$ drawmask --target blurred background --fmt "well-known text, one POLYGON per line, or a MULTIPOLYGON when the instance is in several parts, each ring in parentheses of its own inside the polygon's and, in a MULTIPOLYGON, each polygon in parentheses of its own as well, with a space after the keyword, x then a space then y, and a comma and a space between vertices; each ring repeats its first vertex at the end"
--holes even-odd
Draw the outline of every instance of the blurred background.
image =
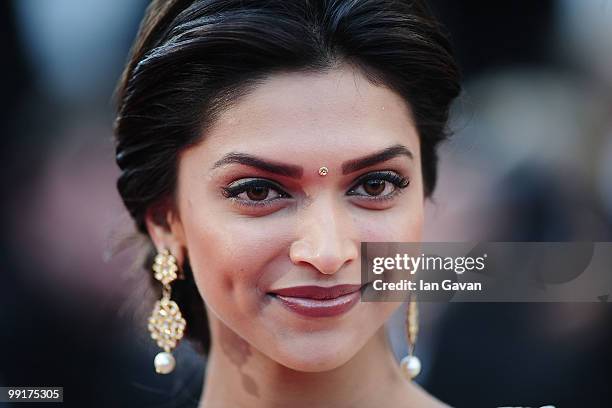
MULTIPOLYGON (((138 314, 143 304, 150 305, 142 288, 146 272, 131 272, 135 250, 119 248, 133 229, 114 186, 118 173, 114 160, 111 128, 113 119, 112 93, 147 3, 143 0, 6 0, 0 3, 0 45, 2 50, 0 116, 3 195, 0 214, 6 233, 0 236, 1 281, 0 288, 0 386, 64 386, 66 405, 81 407, 194 407, 201 392, 204 362, 185 341, 179 346, 175 376, 155 375, 151 361, 157 351, 146 333, 146 316, 138 314)), ((432 203, 428 203, 426 241, 612 241, 612 2, 605 0, 475 1, 430 0, 431 7, 449 30, 465 77, 463 95, 455 106, 451 126, 455 136, 441 150, 440 180, 432 203)), ((435 396, 456 407, 538 406, 549 404, 559 407, 612 407, 612 308, 608 302, 611 288, 602 288, 602 295, 591 303, 425 303, 421 305, 421 329, 416 351, 424 366, 417 381, 435 396)), ((406 352, 401 309, 390 324, 390 337, 399 358, 406 352)))

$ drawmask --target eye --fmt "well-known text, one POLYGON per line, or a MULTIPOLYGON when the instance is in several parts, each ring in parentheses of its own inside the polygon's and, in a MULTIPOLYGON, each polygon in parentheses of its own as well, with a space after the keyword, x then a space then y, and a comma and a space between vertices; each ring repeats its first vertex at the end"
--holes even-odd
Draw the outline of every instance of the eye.
POLYGON ((223 193, 225 197, 233 199, 244 205, 256 206, 267 205, 271 202, 283 198, 288 198, 291 196, 285 192, 277 184, 265 179, 254 179, 242 179, 223 188, 223 193))
POLYGON ((369 173, 359 179, 352 189, 346 194, 354 196, 362 196, 368 199, 387 199, 393 196, 409 185, 409 180, 406 178, 392 171, 380 171, 369 173))

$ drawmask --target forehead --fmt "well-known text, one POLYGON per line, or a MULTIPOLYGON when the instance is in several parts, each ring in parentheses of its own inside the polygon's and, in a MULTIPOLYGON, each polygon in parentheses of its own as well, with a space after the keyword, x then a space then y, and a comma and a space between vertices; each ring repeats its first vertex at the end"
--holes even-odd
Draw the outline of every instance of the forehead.
POLYGON ((219 155, 234 151, 275 157, 275 152, 282 155, 294 152, 300 156, 289 158, 307 162, 313 158, 322 159, 321 155, 330 155, 327 159, 338 158, 338 153, 350 157, 382 149, 395 144, 402 144, 408 147, 414 154, 418 154, 418 138, 409 107, 399 95, 386 87, 373 85, 358 71, 345 67, 322 73, 284 73, 271 76, 218 117, 215 123, 206 133, 203 143, 208 151, 217 153, 209 156, 212 160, 219 155))

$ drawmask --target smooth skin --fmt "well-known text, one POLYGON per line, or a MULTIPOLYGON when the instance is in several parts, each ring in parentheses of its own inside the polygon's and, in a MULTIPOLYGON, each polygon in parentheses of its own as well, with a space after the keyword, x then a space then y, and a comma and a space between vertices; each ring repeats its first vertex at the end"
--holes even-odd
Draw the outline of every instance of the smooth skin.
POLYGON ((197 286, 207 306, 212 340, 201 404, 205 407, 379 407, 433 407, 446 406, 403 377, 386 338, 384 323, 401 303, 385 302, 360 302, 343 315, 328 317, 305 317, 290 311, 267 292, 276 289, 306 285, 329 286, 360 283, 360 242, 365 241, 420 241, 422 237, 424 202, 418 135, 409 108, 401 97, 388 88, 371 84, 360 72, 345 64, 323 73, 274 74, 222 114, 198 144, 185 150, 179 158, 177 192, 164 210, 169 229, 155 223, 153 211, 147 212, 147 227, 157 249, 168 248, 182 264, 188 254, 197 286), (317 170, 325 165, 330 172, 322 177, 317 170))

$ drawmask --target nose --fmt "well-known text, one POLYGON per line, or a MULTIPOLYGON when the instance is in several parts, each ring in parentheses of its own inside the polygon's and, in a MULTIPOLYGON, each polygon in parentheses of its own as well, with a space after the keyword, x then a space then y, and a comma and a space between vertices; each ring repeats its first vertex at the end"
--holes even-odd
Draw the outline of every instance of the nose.
POLYGON ((334 274, 345 265, 358 258, 358 243, 355 239, 353 225, 350 214, 338 203, 333 203, 332 197, 315 200, 308 207, 297 213, 298 218, 297 239, 290 245, 290 258, 294 264, 308 263, 324 274, 334 274))

